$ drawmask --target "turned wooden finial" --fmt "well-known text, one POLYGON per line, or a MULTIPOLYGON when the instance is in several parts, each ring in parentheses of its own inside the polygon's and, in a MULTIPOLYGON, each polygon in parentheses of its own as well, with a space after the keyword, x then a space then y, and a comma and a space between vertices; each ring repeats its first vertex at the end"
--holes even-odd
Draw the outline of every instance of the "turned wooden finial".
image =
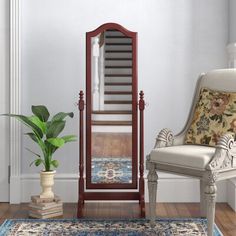
POLYGON ((79 98, 81 100, 83 100, 84 92, 81 90, 80 89, 79 98))
POLYGON ((139 110, 144 110, 145 108, 144 94, 145 93, 141 90, 139 94, 139 98, 140 96, 139 101, 139 110))
POLYGON ((80 91, 79 96, 79 101, 78 106, 79 110, 82 110, 80 111, 84 110, 84 93, 81 89, 80 91))
POLYGON ((139 94, 140 95, 140 99, 142 99, 143 101, 144 96, 144 92, 141 90, 139 94))

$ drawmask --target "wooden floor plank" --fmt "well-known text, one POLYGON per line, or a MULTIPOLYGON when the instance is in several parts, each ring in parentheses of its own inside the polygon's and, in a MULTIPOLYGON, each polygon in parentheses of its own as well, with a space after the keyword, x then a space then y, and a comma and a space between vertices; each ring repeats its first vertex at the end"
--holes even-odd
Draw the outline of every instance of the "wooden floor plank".
POLYGON ((196 203, 187 203, 186 205, 190 213, 191 217, 199 217, 200 215, 200 204, 196 203))
POLYGON ((177 212, 176 205, 173 203, 167 203, 169 204, 165 203, 164 206, 166 209, 168 217, 179 217, 178 210, 177 212))
POLYGON ((20 212, 21 204, 11 204, 10 206, 9 204, 7 211, 6 210, 2 217, 3 218, 5 219, 14 218, 15 216, 18 212, 19 210, 20 212))
POLYGON ((227 218, 230 222, 230 227, 232 227, 233 226, 235 230, 236 226, 236 213, 232 211, 232 209, 228 206, 230 205, 224 204, 219 204, 219 206, 226 216, 227 218))
POLYGON ((0 218, 4 217, 4 215, 9 208, 9 204, 7 203, 0 203, 0 218))
POLYGON ((77 216, 77 209, 76 204, 72 203, 64 203, 63 206, 63 218, 76 218, 77 216))
MULTIPOLYGON (((224 233, 224 236, 226 235, 229 236, 235 236, 236 234, 236 229, 229 231, 226 232, 228 233, 224 233)), ((222 231, 222 233, 223 233, 223 232, 222 231)))
POLYGON ((181 203, 177 203, 179 204, 175 204, 176 210, 177 208, 178 215, 182 217, 187 217, 185 218, 190 217, 191 217, 191 214, 187 206, 185 205, 187 204, 181 203))
POLYGON ((19 210, 16 211, 12 218, 28 218, 28 204, 24 203, 22 204, 20 204, 20 206, 19 210))
MULTIPOLYGON (((165 205, 164 203, 160 203, 156 205, 156 215, 159 217, 168 217, 168 214, 166 208, 165 209, 165 205)), ((146 210, 146 214, 149 215, 149 211, 147 210, 146 210)), ((148 209, 149 209, 148 204, 147 205, 146 209, 148 209)))
POLYGON ((223 234, 224 232, 224 236, 226 231, 227 233, 229 226, 229 218, 228 220, 225 214, 220 205, 223 203, 220 203, 216 205, 216 211, 215 222, 218 227, 223 234))

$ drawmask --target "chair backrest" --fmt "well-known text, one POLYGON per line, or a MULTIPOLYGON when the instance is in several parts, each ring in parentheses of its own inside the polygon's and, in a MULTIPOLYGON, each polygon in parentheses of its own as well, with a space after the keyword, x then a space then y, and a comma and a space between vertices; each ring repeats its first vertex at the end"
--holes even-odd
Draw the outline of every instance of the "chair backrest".
POLYGON ((176 140, 176 144, 181 143, 182 143, 185 137, 186 132, 188 129, 191 123, 195 108, 195 106, 199 98, 199 95, 201 88, 205 87, 214 90, 229 92, 236 92, 236 69, 221 69, 219 70, 214 70, 207 73, 203 73, 200 75, 196 86, 191 108, 187 121, 182 131, 178 134, 178 138, 176 140))

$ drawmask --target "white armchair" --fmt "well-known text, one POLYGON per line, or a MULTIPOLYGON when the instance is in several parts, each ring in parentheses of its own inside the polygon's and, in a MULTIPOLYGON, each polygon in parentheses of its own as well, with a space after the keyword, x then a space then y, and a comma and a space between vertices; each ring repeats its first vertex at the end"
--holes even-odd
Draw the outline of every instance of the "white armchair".
MULTIPOLYGON (((148 182, 150 209, 150 216, 151 224, 154 224, 156 204, 157 183, 158 177, 156 171, 161 171, 195 177, 200 179, 200 201, 201 217, 207 217, 207 232, 209 236, 213 235, 215 211, 215 204, 217 191, 216 182, 222 180, 236 177, 236 145, 232 133, 235 133, 235 129, 230 133, 224 133, 218 140, 216 146, 189 144, 185 144, 185 137, 192 123, 194 116, 196 104, 198 104, 200 92, 202 88, 206 88, 217 91, 231 92, 236 92, 236 69, 226 69, 222 70, 216 70, 200 75, 196 88, 191 110, 189 116, 188 120, 183 131, 175 137, 170 130, 166 129, 161 130, 156 139, 156 144, 147 157, 146 163, 146 167, 148 171, 148 182)), ((234 111, 233 117, 236 122, 236 112, 234 111)), ((218 124, 225 121, 219 120, 218 124)))

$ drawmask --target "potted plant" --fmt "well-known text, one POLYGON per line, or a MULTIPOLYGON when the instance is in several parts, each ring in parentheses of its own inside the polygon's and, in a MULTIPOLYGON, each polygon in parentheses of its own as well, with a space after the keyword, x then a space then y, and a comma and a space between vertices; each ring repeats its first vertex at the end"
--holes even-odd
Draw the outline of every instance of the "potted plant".
POLYGON ((40 105, 36 106, 32 106, 32 111, 33 115, 29 116, 20 115, 12 114, 4 114, 7 116, 13 117, 17 119, 32 130, 29 132, 24 134, 28 136, 38 145, 41 150, 41 154, 38 154, 30 149, 26 149, 36 156, 36 159, 29 165, 35 164, 35 166, 43 165, 45 169, 40 172, 40 182, 42 189, 42 193, 40 194, 40 198, 54 198, 54 194, 52 191, 52 187, 54 183, 54 176, 56 172, 54 169, 58 167, 59 163, 56 159, 53 158, 53 155, 57 149, 62 147, 66 143, 76 141, 76 135, 68 135, 59 137, 59 134, 63 131, 66 122, 65 119, 68 116, 72 118, 74 116, 73 112, 68 113, 60 112, 55 115, 49 121, 50 114, 46 106, 40 105))

